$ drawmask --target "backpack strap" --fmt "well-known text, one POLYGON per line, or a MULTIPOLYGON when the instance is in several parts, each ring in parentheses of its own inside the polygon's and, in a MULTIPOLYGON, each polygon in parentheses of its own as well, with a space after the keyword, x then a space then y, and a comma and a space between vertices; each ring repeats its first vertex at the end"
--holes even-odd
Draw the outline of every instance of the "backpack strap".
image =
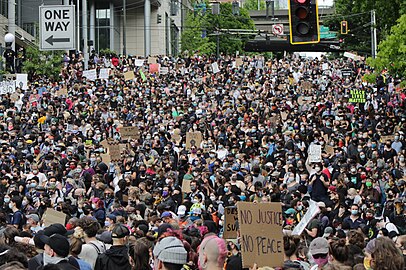
POLYGON ((94 247, 98 254, 102 254, 102 253, 98 246, 95 244, 91 242, 89 244, 94 247))

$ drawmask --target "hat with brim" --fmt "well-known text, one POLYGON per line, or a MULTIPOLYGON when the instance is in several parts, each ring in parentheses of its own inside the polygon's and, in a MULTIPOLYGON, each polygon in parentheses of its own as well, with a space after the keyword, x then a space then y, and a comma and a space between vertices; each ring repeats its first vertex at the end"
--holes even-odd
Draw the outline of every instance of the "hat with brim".
POLYGON ((41 235, 40 237, 41 241, 46 245, 47 245, 58 255, 63 258, 67 257, 69 254, 69 250, 70 246, 68 241, 67 238, 59 234, 55 234, 51 236, 41 235))

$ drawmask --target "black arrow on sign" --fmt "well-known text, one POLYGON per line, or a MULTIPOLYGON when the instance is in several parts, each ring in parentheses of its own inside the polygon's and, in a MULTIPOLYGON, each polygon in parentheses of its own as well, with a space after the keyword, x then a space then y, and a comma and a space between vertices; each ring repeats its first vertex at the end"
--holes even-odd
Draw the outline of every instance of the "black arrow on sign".
POLYGON ((70 42, 70 38, 54 38, 52 34, 51 36, 44 41, 48 42, 51 45, 53 45, 54 41, 55 43, 60 42, 70 42))

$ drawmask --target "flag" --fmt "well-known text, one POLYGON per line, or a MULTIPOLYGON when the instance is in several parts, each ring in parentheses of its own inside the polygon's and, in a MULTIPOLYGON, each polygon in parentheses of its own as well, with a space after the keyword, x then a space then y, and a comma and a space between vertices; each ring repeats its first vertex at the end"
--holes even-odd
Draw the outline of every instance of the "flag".
POLYGON ((147 79, 145 75, 142 70, 139 70, 140 75, 143 81, 145 82, 147 79))

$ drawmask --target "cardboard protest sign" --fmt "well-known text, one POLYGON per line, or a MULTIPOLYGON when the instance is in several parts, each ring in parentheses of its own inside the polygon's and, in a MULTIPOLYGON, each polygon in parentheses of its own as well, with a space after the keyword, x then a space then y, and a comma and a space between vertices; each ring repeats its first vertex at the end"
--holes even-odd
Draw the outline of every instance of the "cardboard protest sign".
POLYGON ((139 67, 143 66, 144 60, 142 59, 134 59, 134 65, 139 67))
POLYGON ((160 64, 150 64, 149 67, 149 73, 158 73, 160 69, 160 64))
POLYGON ((136 126, 131 126, 127 127, 121 127, 119 131, 122 139, 128 138, 133 139, 139 139, 140 136, 138 127, 136 126))
POLYGON ((68 91, 66 87, 67 86, 64 86, 58 90, 58 96, 66 96, 68 95, 68 91))
POLYGON ((27 90, 28 88, 28 74, 16 74, 16 87, 18 87, 23 90, 27 90))
POLYGON ((175 128, 177 129, 174 129, 172 137, 177 143, 181 141, 181 135, 180 137, 181 131, 179 128, 175 128))
POLYGON ((330 155, 334 154, 334 148, 330 145, 326 145, 325 148, 326 153, 330 155))
POLYGON ((99 155, 104 163, 108 165, 111 161, 110 156, 109 154, 101 154, 99 155))
POLYGON ((66 214, 62 212, 57 211, 52 208, 47 208, 46 213, 45 211, 43 219, 44 221, 44 226, 47 227, 51 225, 52 224, 60 224, 65 225, 66 218, 66 214))
POLYGON ((235 207, 226 207, 225 210, 225 218, 224 223, 225 221, 224 227, 223 238, 226 239, 233 239, 237 238, 237 227, 238 215, 237 208, 235 207))
POLYGON ((365 94, 365 90, 350 90, 351 98, 350 97, 349 102, 354 103, 365 103, 366 101, 365 94))
POLYGON ((393 142, 394 138, 394 135, 387 135, 385 136, 381 136, 381 142, 384 143, 389 140, 389 141, 393 142))
POLYGON ((193 146, 195 146, 197 148, 199 148, 202 141, 202 133, 200 132, 187 132, 186 135, 186 149, 188 150, 193 146))
POLYGON ((148 64, 156 64, 157 62, 157 58, 153 57, 148 57, 148 64))
POLYGON ((284 112, 280 112, 281 117, 282 121, 288 120, 287 119, 288 115, 288 113, 284 112))
POLYGON ((237 205, 241 247, 243 267, 252 267, 256 263, 260 267, 266 266, 273 267, 282 267, 284 260, 283 236, 282 232, 283 220, 281 205, 280 203, 261 203, 257 204, 246 202, 238 202, 237 205))
POLYGON ((189 180, 183 179, 182 186, 182 192, 186 193, 190 193, 191 191, 190 184, 191 180, 189 180))
POLYGON ((134 80, 135 76, 133 71, 128 71, 124 73, 124 80, 126 81, 130 80, 134 80))
POLYGON ((113 143, 109 144, 109 150, 110 160, 113 161, 117 161, 121 160, 121 152, 120 145, 117 143, 113 143))
POLYGON ((89 81, 95 81, 97 78, 97 74, 96 69, 91 69, 93 70, 87 70, 83 71, 82 77, 84 77, 89 81))
POLYGON ((301 235, 304 230, 309 222, 320 212, 319 206, 318 208, 317 203, 311 200, 310 199, 309 206, 309 207, 307 211, 301 220, 292 231, 292 235, 301 235))
POLYGON ((239 57, 238 59, 237 57, 235 63, 236 67, 240 67, 242 64, 243 66, 243 62, 242 58, 239 57))
POLYGON ((320 162, 322 161, 321 156, 322 151, 321 149, 321 145, 316 145, 312 144, 314 145, 310 145, 309 150, 309 162, 312 163, 320 162))
POLYGON ((304 83, 303 81, 301 85, 303 89, 304 90, 309 90, 311 89, 313 84, 312 83, 308 81, 304 81, 304 83))
POLYGON ((102 79, 107 79, 109 78, 110 70, 109 68, 102 68, 104 69, 100 69, 99 78, 102 79))
POLYGON ((211 64, 212 70, 213 73, 217 73, 221 71, 220 70, 218 66, 218 64, 219 63, 215 62, 211 64))

